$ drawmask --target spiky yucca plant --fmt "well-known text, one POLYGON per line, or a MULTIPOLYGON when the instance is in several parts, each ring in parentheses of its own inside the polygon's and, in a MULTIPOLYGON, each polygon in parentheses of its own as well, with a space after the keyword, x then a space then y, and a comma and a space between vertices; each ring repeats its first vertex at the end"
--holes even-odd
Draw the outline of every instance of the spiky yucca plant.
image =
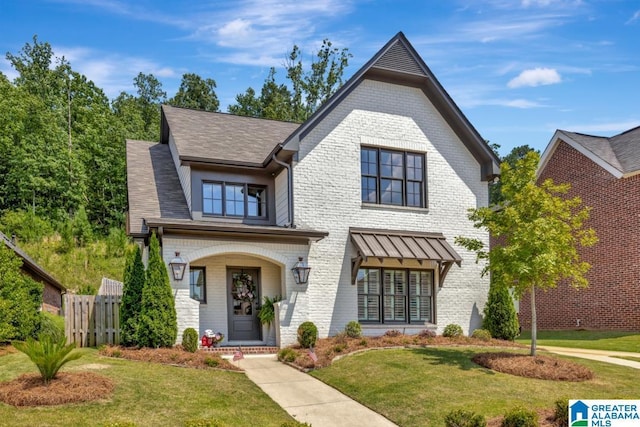
POLYGON ((54 379, 61 367, 73 360, 79 359, 82 355, 81 353, 71 353, 77 347, 74 343, 66 345, 66 338, 60 337, 56 339, 49 335, 41 334, 38 341, 30 337, 25 341, 15 341, 11 343, 16 349, 26 354, 29 358, 37 367, 45 384, 49 384, 52 379, 54 379))

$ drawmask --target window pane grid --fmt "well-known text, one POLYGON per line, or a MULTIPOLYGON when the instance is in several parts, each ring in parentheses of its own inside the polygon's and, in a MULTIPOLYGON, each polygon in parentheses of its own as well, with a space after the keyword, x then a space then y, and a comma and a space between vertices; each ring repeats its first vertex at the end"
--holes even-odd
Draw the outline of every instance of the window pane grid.
POLYGON ((374 203, 400 206, 421 207, 426 207, 424 168, 424 154, 411 153, 366 147, 362 147, 361 152, 361 201, 368 203, 374 203))
POLYGON ((358 304, 358 317, 359 321, 382 323, 417 323, 421 324, 434 321, 433 270, 410 270, 365 268, 358 270, 357 280, 358 304))
POLYGON ((206 301, 206 290, 205 269, 202 267, 190 267, 190 297, 203 303, 207 302, 206 301))
POLYGON ((223 182, 214 183, 210 182, 203 182, 202 189, 202 213, 208 215, 230 216, 243 217, 267 218, 267 189, 263 187, 254 186, 242 184, 235 184, 223 182))

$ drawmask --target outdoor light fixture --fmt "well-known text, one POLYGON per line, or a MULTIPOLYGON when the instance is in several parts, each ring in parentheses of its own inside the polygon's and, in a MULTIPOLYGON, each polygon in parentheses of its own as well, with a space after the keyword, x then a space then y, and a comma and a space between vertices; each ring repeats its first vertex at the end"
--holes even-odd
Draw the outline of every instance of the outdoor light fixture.
POLYGON ((174 279, 178 281, 182 280, 183 278, 187 263, 181 256, 180 258, 180 252, 176 251, 175 253, 175 257, 170 261, 169 265, 172 271, 174 279))
POLYGON ((307 284, 310 270, 311 269, 306 262, 303 261, 303 257, 299 257, 297 262, 291 270, 293 274, 295 281, 297 285, 303 285, 307 284))

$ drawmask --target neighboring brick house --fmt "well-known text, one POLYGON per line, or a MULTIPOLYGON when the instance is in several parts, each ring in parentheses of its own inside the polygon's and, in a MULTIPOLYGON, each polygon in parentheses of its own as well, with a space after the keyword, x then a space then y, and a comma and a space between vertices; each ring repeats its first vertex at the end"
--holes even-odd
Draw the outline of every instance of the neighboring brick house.
MULTIPOLYGON (((576 290, 563 283, 553 290, 536 292, 537 324, 539 329, 574 329, 578 328, 631 331, 640 330, 640 126, 610 138, 593 136, 559 130, 554 135, 542 156, 539 171, 540 180, 551 178, 556 183, 571 183, 570 197, 579 196, 585 206, 591 207, 590 220, 585 224, 594 229, 600 240, 594 247, 580 249, 581 259, 592 265, 586 276, 589 282, 589 288, 576 290)), ((520 303, 520 322, 526 330, 530 328, 530 299, 525 296, 520 303)))
POLYGON ((459 323, 467 333, 480 326, 489 283, 475 260, 475 254, 453 246, 454 237, 462 235, 488 241, 488 233, 475 228, 467 218, 467 209, 488 205, 488 181, 498 173, 498 159, 441 86, 402 33, 397 34, 304 124, 298 124, 162 106, 161 142, 127 141, 128 200, 128 233, 146 248, 152 231, 160 237, 164 259, 168 265, 177 251, 188 264, 182 281, 170 276, 177 306, 179 335, 186 328, 220 331, 227 335, 223 345, 266 345, 269 332, 258 324, 255 316, 263 296, 282 295, 283 301, 277 304, 276 341, 279 346, 295 343, 297 327, 306 320, 316 323, 322 338, 342 331, 349 321, 360 320, 366 335, 377 335, 391 329, 414 333, 427 328, 441 332, 448 323, 459 323), (308 284, 296 284, 291 271, 301 256, 311 267, 308 284), (253 291, 251 296, 241 293, 243 287, 253 291))
POLYGON ((22 261, 21 271, 25 274, 44 285, 43 294, 42 309, 51 313, 61 315, 62 299, 62 294, 66 293, 66 288, 40 266, 25 253, 10 239, 0 231, 0 241, 15 253, 22 261))

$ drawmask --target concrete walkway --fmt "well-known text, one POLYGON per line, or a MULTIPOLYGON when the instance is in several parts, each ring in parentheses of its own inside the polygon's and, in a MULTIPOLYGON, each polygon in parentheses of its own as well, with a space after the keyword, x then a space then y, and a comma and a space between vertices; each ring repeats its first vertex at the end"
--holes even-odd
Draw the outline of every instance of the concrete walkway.
POLYGON ((252 355, 233 363, 246 371, 247 377, 255 383, 278 404, 298 421, 308 423, 315 427, 353 426, 382 427, 391 427, 397 425, 382 416, 348 397, 335 389, 316 379, 291 367, 279 362, 274 355, 257 356, 252 355))
POLYGON ((638 358, 640 361, 640 353, 614 351, 594 350, 557 347, 542 345, 544 346, 538 346, 538 350, 545 350, 549 352, 562 355, 594 360, 633 368, 640 369, 640 362, 623 359, 613 356, 622 356, 638 358))

